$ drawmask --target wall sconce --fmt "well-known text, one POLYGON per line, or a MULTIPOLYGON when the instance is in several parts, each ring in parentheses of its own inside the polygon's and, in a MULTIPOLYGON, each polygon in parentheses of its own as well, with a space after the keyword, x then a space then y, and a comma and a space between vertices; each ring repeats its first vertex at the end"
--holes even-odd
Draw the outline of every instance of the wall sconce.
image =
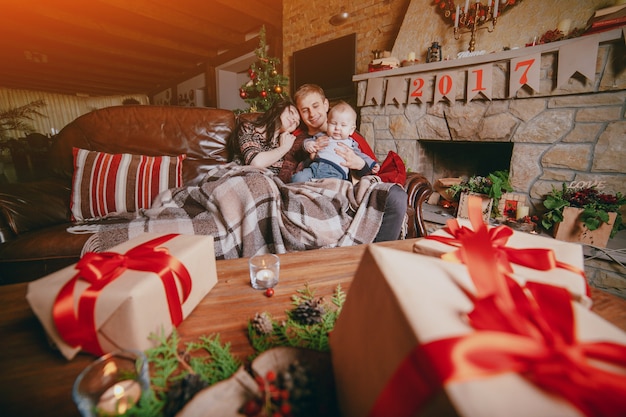
POLYGON ((335 15, 330 18, 329 22, 331 25, 338 26, 344 24, 350 16, 348 12, 342 10, 342 12, 335 15))

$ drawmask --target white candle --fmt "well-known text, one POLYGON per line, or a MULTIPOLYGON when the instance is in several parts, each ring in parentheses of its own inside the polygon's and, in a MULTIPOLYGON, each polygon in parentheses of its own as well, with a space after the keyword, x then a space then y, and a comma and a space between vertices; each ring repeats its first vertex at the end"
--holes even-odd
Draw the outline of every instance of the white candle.
POLYGON ((257 285, 266 288, 269 286, 273 286, 273 283, 275 279, 275 275, 273 271, 269 269, 262 269, 258 271, 257 271, 255 276, 257 285))
POLYGON ((415 52, 410 52, 408 55, 408 61, 415 61, 416 56, 415 52))
POLYGON ((465 5, 464 12, 467 13, 468 13, 469 7, 469 0, 466 0, 465 5))
POLYGON ((459 19, 460 7, 461 6, 457 5, 456 8, 455 20, 454 27, 457 28, 458 28, 459 19))
POLYGON ((492 0, 488 0, 488 2, 487 7, 490 8, 492 4, 492 0))
POLYGON ((495 0, 494 7, 493 17, 497 17, 499 4, 499 0, 495 0))
POLYGON ((516 219, 520 219, 525 217, 528 216, 529 212, 529 208, 528 206, 520 205, 517 208, 516 215, 516 219))
POLYGON ((569 34, 570 29, 572 21, 570 20, 572 19, 562 19, 558 24, 557 29, 566 35, 569 34))
POLYGON ((129 409, 133 407, 138 400, 141 394, 141 389, 137 381, 131 380, 123 380, 108 388, 101 396, 97 405, 98 412, 108 415, 121 415, 126 413, 129 409))

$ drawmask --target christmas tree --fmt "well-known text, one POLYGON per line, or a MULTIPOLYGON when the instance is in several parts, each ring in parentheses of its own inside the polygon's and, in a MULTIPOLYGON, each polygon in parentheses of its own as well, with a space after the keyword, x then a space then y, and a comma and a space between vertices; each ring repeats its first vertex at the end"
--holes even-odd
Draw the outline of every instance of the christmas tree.
POLYGON ((267 47, 265 35, 265 27, 263 26, 259 34, 259 47, 254 51, 259 60, 252 64, 248 70, 250 80, 239 88, 240 97, 251 107, 246 111, 251 112, 266 112, 278 98, 284 97, 284 87, 287 85, 288 77, 278 74, 277 67, 280 62, 279 58, 267 57, 267 47))

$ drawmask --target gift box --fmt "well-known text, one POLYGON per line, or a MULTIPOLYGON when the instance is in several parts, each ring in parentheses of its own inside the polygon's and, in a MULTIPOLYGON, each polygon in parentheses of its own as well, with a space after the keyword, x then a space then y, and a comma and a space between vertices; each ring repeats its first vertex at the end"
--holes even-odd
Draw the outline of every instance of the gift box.
MULTIPOLYGON (((469 273, 474 267, 413 253, 370 245, 363 256, 330 339, 330 348, 339 404, 344 417, 414 416, 488 416, 527 417, 582 416, 577 399, 594 402, 588 406, 586 415, 620 415, 626 408, 626 355, 626 334, 572 300, 563 288, 540 284, 530 284, 548 292, 537 299, 557 310, 558 314, 545 313, 546 318, 529 320, 523 308, 510 314, 511 322, 497 320, 499 315, 490 311, 500 303, 489 296, 478 297, 492 281, 488 279, 480 291, 469 273), (531 324, 564 320, 555 326, 574 341, 531 324), (590 358, 589 352, 606 348, 613 351, 603 356, 590 358), (506 331, 492 331, 492 325, 512 328, 506 331)), ((518 298, 528 291, 519 287, 513 294, 518 298)), ((527 309, 537 314, 533 307, 520 302, 527 309)))
MULTIPOLYGON (((592 306, 588 284, 584 272, 584 259, 582 246, 578 244, 565 242, 542 236, 512 230, 508 226, 488 227, 493 237, 494 245, 501 248, 504 256, 510 257, 508 261, 514 272, 513 276, 521 285, 528 281, 538 282, 560 286, 566 288, 570 293, 572 298, 588 308, 592 306)), ((457 250, 459 243, 447 227, 434 232, 427 237, 414 243, 413 251, 427 256, 441 257, 457 250)), ((474 229, 469 220, 451 220, 458 223, 459 227, 474 229)))
POLYGON ((97 355, 120 349, 131 349, 144 350, 154 346, 154 342, 148 338, 152 334, 168 336, 181 321, 186 318, 217 282, 217 277, 212 236, 205 236, 146 233, 102 253, 88 253, 75 265, 63 269, 29 284, 26 297, 33 311, 38 318, 52 342, 67 359, 71 359, 81 350, 97 355))

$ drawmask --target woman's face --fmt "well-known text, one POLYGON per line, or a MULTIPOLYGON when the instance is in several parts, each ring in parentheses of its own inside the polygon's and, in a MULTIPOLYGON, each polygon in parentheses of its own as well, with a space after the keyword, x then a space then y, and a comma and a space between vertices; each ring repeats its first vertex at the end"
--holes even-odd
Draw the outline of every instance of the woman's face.
POLYGON ((298 127, 300 123, 300 118, 299 114, 297 110, 294 106, 290 106, 286 108, 281 114, 280 119, 281 126, 280 131, 283 132, 287 132, 291 133, 295 131, 298 127))

